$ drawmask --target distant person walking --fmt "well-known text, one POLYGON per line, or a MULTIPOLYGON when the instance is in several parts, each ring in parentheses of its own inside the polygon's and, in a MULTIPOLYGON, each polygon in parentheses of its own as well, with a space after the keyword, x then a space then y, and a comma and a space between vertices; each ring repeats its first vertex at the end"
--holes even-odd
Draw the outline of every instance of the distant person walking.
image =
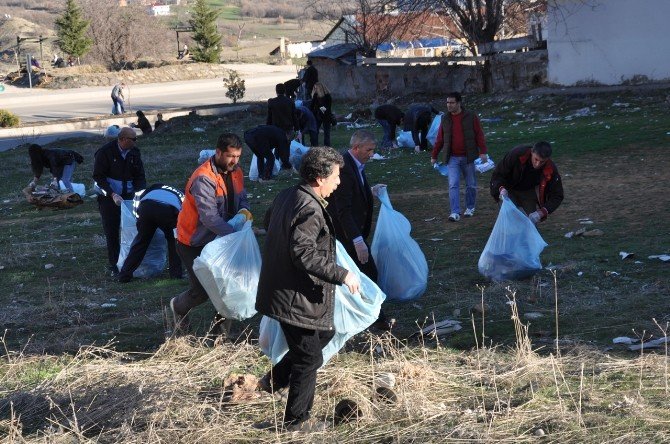
POLYGON ((125 83, 121 82, 113 87, 111 94, 111 98, 113 102, 113 107, 112 114, 116 115, 125 113, 125 99, 124 90, 126 87, 125 83))
POLYGON ((323 126, 324 137, 323 146, 330 146, 331 142, 330 133, 333 120, 332 107, 332 98, 329 91, 324 84, 317 82, 314 86, 310 108, 316 119, 317 123, 317 136, 316 145, 318 145, 318 133, 323 126))
POLYGON ((315 84, 319 81, 318 75, 318 71, 313 65, 311 60, 306 61, 306 67, 303 76, 302 80, 305 87, 305 94, 307 101, 312 96, 312 92, 315 84))

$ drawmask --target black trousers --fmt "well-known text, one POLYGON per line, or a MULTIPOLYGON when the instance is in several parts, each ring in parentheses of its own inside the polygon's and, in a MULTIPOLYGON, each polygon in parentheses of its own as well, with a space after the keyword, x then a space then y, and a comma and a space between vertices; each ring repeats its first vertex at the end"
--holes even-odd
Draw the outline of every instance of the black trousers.
POLYGON ((115 204, 112 197, 98 196, 98 207, 101 217, 103 230, 105 235, 107 248, 109 267, 116 267, 120 251, 120 234, 121 208, 115 204))
POLYGON ((208 300, 208 296, 205 290, 200 283, 193 271, 193 262, 202 252, 204 246, 195 247, 183 244, 177 240, 176 245, 176 249, 182 263, 183 267, 185 267, 189 277, 190 287, 175 298, 174 307, 176 313, 181 316, 187 315, 190 310, 208 300))
POLYGON ((244 137, 245 142, 256 156, 257 158, 257 165, 259 178, 266 180, 272 179, 272 173, 275 162, 275 157, 272 152, 272 148, 266 140, 257 141, 256 139, 245 134, 244 137))
POLYGON ((334 330, 330 331, 321 331, 306 329, 283 323, 279 323, 286 338, 289 350, 280 362, 272 368, 272 386, 276 389, 289 387, 287 403, 284 418, 285 425, 303 422, 309 418, 313 404, 315 392, 317 371, 323 363, 322 349, 328 344, 335 334, 334 330))
POLYGON ((164 234, 167 242, 169 270, 170 276, 174 278, 180 278, 182 275, 182 270, 181 261, 176 250, 175 240, 173 231, 176 226, 179 211, 173 206, 152 200, 142 200, 138 206, 137 234, 134 239, 127 257, 120 272, 119 277, 132 277, 133 272, 140 266, 143 259, 157 229, 160 229, 164 234))

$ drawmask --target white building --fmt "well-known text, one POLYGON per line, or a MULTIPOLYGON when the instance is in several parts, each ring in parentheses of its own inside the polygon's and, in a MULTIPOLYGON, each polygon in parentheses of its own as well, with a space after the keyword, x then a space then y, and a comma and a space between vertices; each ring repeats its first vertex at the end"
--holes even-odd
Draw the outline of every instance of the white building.
POLYGON ((170 5, 153 5, 149 7, 149 14, 155 16, 163 16, 170 15, 170 5))
POLYGON ((551 83, 568 86, 582 83, 612 85, 633 81, 657 81, 670 79, 670 47, 667 28, 670 15, 670 0, 592 0, 588 2, 581 0, 557 0, 548 10, 548 79, 551 83))

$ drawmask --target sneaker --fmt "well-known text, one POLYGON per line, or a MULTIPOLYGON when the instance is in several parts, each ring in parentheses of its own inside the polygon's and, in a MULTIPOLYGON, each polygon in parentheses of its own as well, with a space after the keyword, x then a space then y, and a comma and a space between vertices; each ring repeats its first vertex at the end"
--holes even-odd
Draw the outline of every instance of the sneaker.
POLYGON ((449 221, 455 222, 460 220, 460 215, 457 213, 451 213, 449 217, 448 218, 449 221))
POLYGON ((287 425, 286 428, 287 432, 305 433, 322 432, 326 430, 329 425, 325 422, 310 418, 310 419, 300 422, 287 425))
POLYGON ((467 217, 472 217, 474 215, 475 209, 473 208, 471 209, 466 209, 464 213, 464 216, 467 217))
POLYGON ((174 306, 174 304, 176 297, 170 300, 170 309, 172 316, 174 327, 174 333, 187 333, 190 329, 190 324, 188 320, 187 316, 183 316, 176 313, 174 306))

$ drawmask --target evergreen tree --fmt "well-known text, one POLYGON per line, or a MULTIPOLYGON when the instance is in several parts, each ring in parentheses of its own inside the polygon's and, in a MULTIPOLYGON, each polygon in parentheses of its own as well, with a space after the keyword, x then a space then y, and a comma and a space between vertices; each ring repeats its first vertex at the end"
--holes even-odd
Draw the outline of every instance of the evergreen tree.
POLYGON ((79 58, 88 52, 93 44, 93 40, 86 35, 90 21, 83 19, 81 8, 77 5, 76 0, 67 0, 66 8, 62 16, 58 17, 55 22, 58 40, 58 47, 66 54, 79 58))
POLYGON ((196 43, 196 47, 192 52, 192 57, 194 61, 210 63, 219 63, 221 50, 220 45, 221 35, 218 31, 216 22, 219 12, 208 6, 206 0, 196 0, 194 7, 191 13, 192 19, 188 21, 194 30, 193 39, 196 43))

